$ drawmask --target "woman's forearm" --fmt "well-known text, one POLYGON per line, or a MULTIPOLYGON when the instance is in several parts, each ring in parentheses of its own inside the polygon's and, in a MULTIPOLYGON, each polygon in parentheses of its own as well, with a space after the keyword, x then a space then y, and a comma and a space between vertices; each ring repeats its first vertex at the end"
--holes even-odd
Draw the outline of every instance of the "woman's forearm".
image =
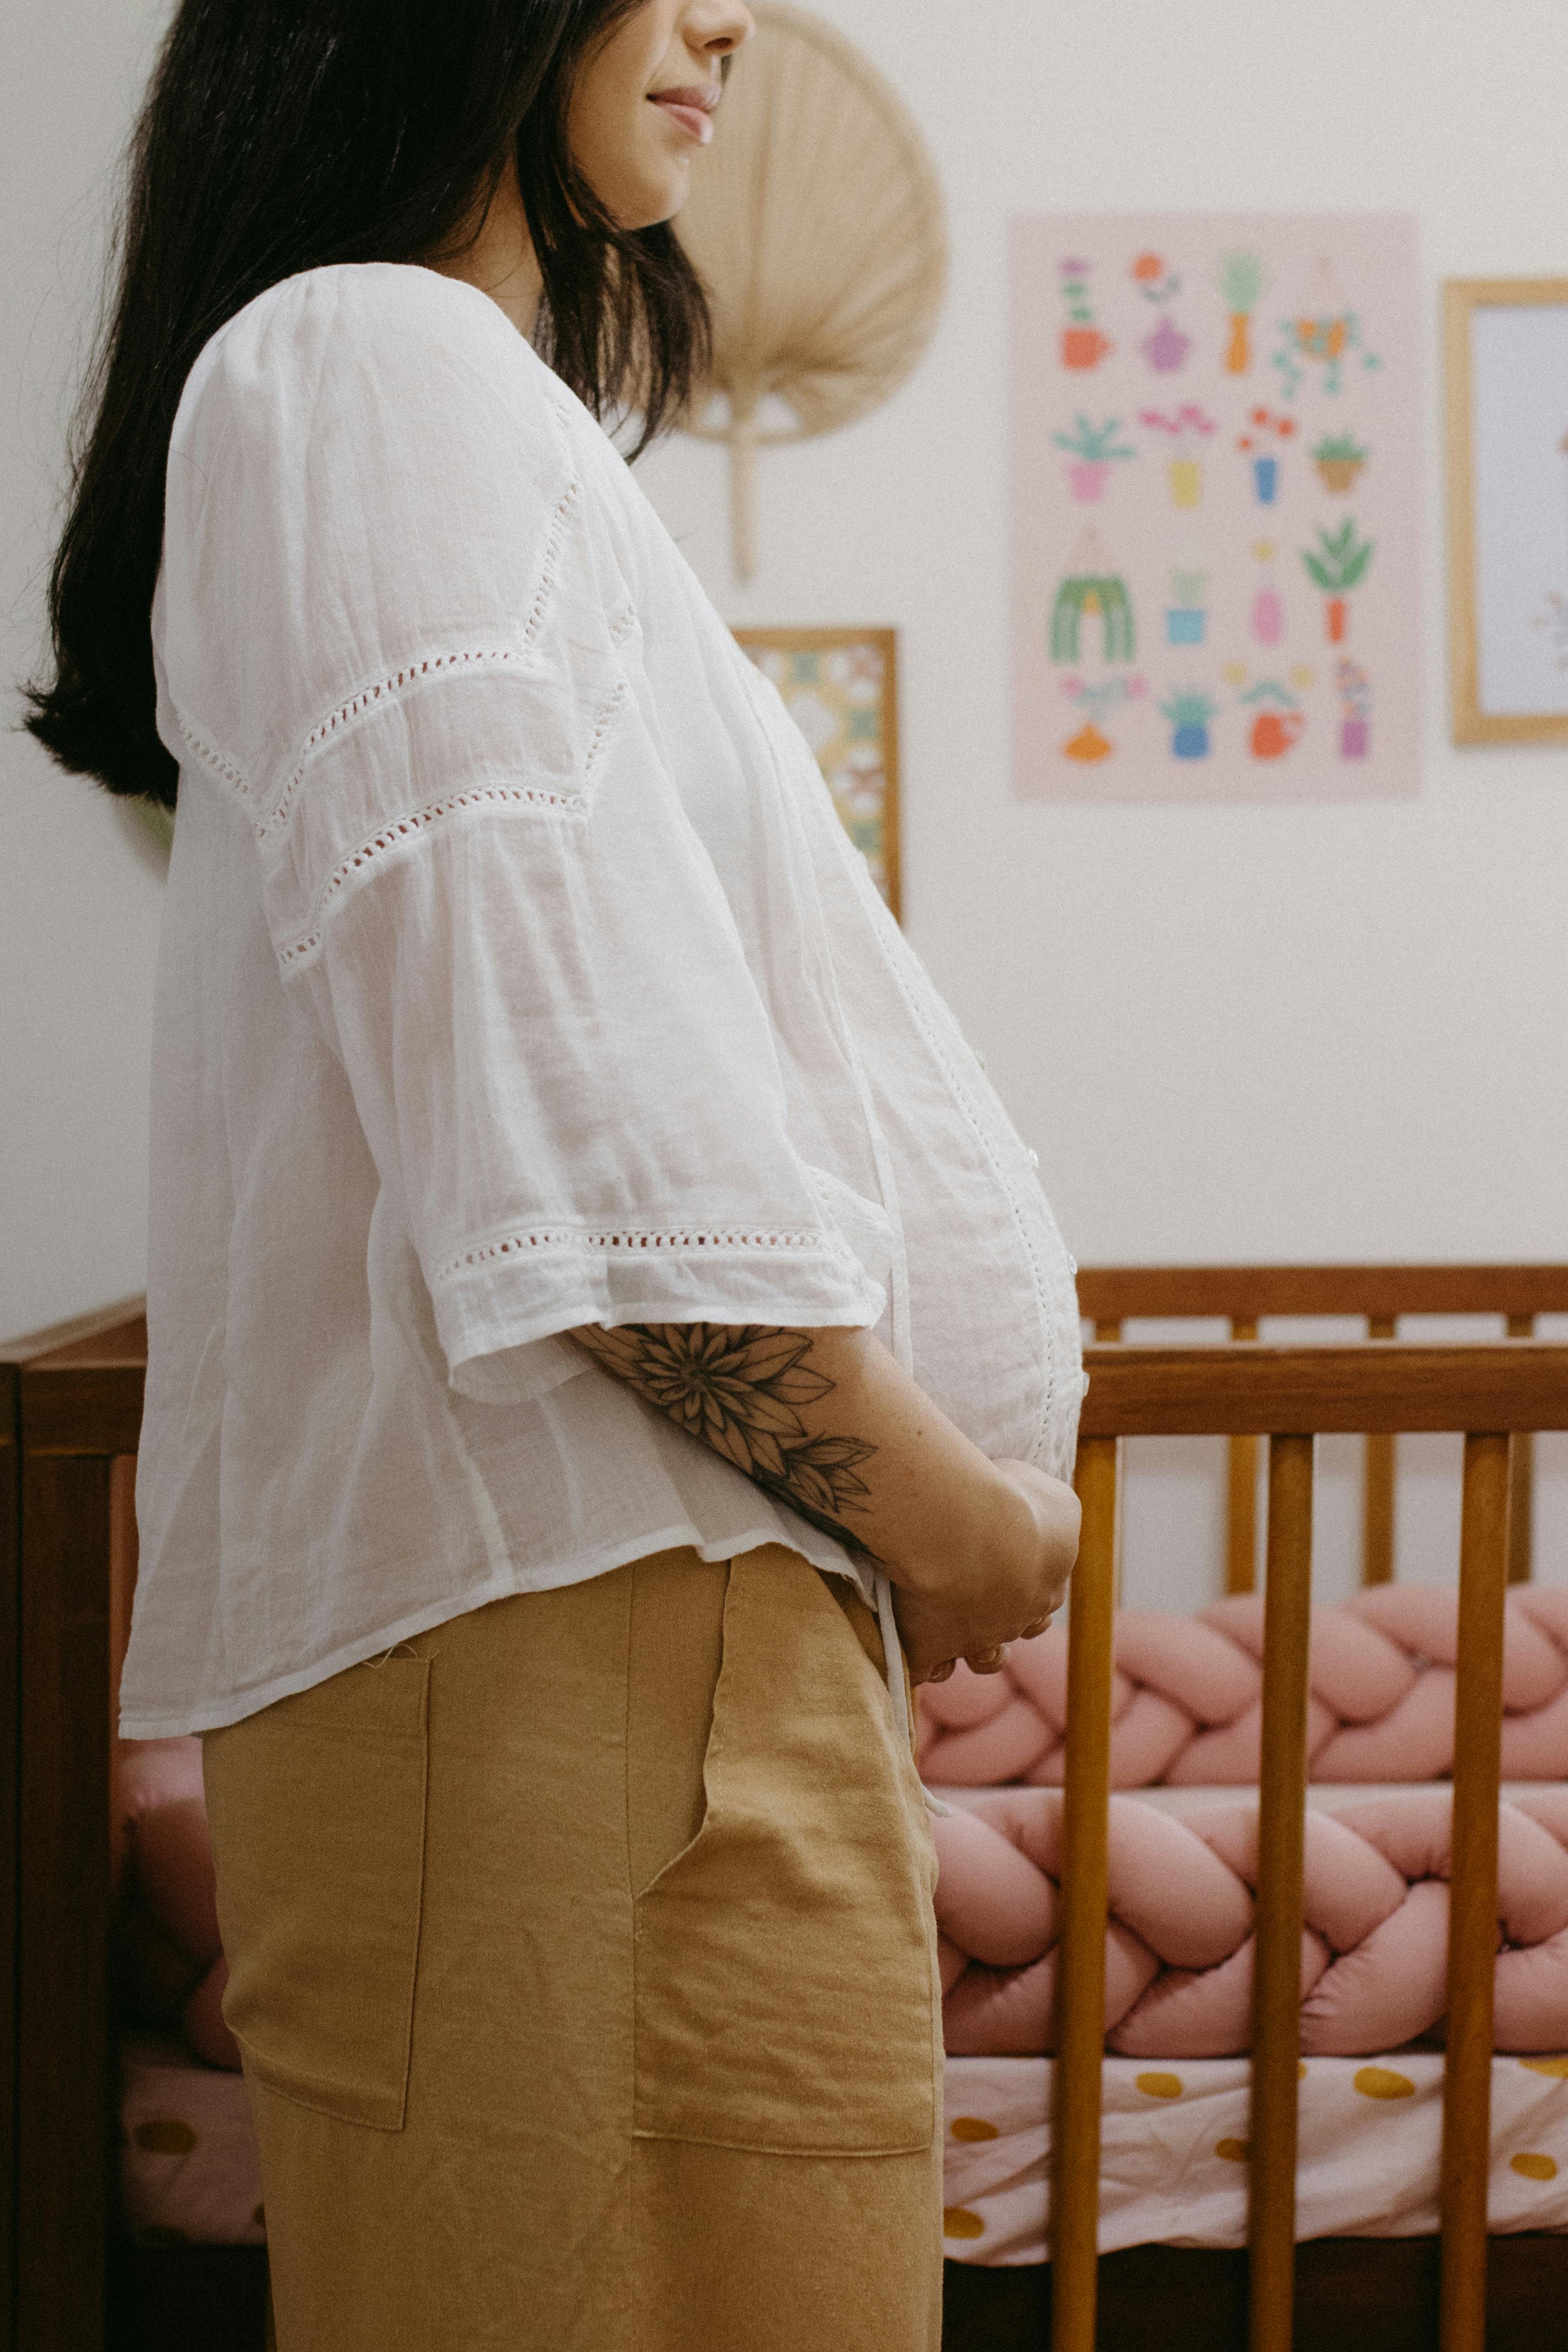
MULTIPOLYGON (((885 1572, 906 1594, 920 1651, 963 1655, 972 1636, 983 1650, 1024 1632, 1056 1606, 1076 1547, 1077 1505, 1069 1491, 1022 1465, 994 1465, 939 1410, 882 1346, 863 1329, 673 1325, 579 1328, 572 1335, 597 1363, 782 1502, 885 1572)), ((942 1662, 935 1654, 921 1660, 927 1672, 942 1662)))

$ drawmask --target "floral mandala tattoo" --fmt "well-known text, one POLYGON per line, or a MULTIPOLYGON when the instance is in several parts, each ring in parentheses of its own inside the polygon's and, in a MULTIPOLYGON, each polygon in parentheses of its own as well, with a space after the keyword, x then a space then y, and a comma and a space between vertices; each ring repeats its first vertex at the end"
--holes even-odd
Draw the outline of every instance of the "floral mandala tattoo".
POLYGON ((812 1348, 811 1335, 763 1327, 731 1327, 697 1323, 579 1329, 573 1335, 590 1355, 681 1428, 716 1451, 757 1485, 862 1558, 875 1559, 867 1544, 844 1524, 844 1514, 864 1507, 869 1491, 855 1471, 878 1450, 868 1444, 845 1436, 810 1435, 797 1410, 830 1395, 836 1383, 803 1363, 812 1348))

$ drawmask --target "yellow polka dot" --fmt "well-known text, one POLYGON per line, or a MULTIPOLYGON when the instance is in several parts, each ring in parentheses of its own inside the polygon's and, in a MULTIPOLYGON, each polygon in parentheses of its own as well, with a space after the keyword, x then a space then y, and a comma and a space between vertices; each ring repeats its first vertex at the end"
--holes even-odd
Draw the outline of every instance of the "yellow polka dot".
POLYGON ((999 2127, 990 2121, 972 2116, 959 2116, 950 2126, 951 2137, 961 2142, 971 2143, 989 2141, 999 2137, 999 2127))
POLYGON ((1521 2064, 1528 2069, 1548 2076, 1562 2078, 1568 2077, 1568 2056, 1552 2056, 1538 2058, 1527 2058, 1521 2061, 1521 2064))
POLYGON ((1136 2086, 1141 2093, 1152 2097, 1163 2099, 1173 2099, 1182 2095, 1184 2086, 1180 2077, 1174 2074, 1160 2072, 1145 2072, 1136 2077, 1136 2086))
POLYGON ((1367 2066, 1359 2070, 1353 2079, 1353 2086, 1359 2093, 1371 2098, 1388 2100, 1403 2098, 1414 2095, 1415 2085, 1408 2078, 1393 2070, 1377 2066, 1367 2066))
POLYGON ((188 2153, 196 2146, 196 2133, 186 2122, 168 2118, 150 2120, 136 2126, 133 2135, 135 2144, 145 2152, 180 2156, 188 2153))
POLYGON ((1308 2073, 1307 2063, 1303 2061, 1299 2061, 1298 2067, 1298 2080, 1305 2079, 1308 2073))
POLYGON ((984 2233, 984 2224, 979 2216, 968 2209, 953 2208, 944 2210, 943 2223, 943 2236, 957 2239, 975 2239, 984 2233))
POLYGON ((1241 2163, 1247 2162, 1249 2156, 1249 2142, 1241 2138, 1226 2137, 1216 2142, 1215 2149, 1215 2156, 1226 2161, 1241 2163))
POLYGON ((1527 2152, 1517 2154, 1510 2158, 1510 2169, 1526 2178, 1545 2182, 1555 2179, 1559 2168, 1552 2158, 1543 2153, 1527 2152))

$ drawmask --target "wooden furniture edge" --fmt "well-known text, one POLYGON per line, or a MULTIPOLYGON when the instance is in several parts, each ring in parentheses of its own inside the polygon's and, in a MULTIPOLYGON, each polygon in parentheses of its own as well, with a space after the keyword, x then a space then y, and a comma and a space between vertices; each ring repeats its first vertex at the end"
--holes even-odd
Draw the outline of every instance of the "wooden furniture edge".
POLYGON ((146 1353, 142 1302, 135 1297, 0 1345, 0 1381, 5 1402, 6 1610, 5 1733, 13 1760, 8 1891, 13 1939, 8 2017, 12 2053, 5 2077, 9 2154, 27 2150, 27 2164, 9 2163, 7 2341, 30 2352, 75 2352, 105 2340, 115 2172, 110 1964, 110 1497, 117 1457, 134 1454, 139 1440, 146 1353))
POLYGON ((19 1368, 23 1463, 47 1454, 113 1455, 135 1454, 139 1445, 146 1370, 142 1362, 132 1360, 54 1368, 37 1362, 19 1368))
POLYGON ((134 1295, 100 1309, 0 1342, 0 1365, 35 1362, 69 1351, 72 1356, 96 1343, 110 1350, 109 1360, 121 1360, 120 1346, 133 1347, 137 1336, 144 1337, 146 1302, 142 1295, 134 1295))
POLYGON ((1441 2239, 1440 2340, 1444 2352, 1483 2352, 1486 2335, 1489 2196, 1491 2168, 1490 2104, 1494 2039, 1494 1985, 1499 1937, 1498 1859, 1510 1440, 1505 1433, 1479 1432, 1465 1437, 1452 1781, 1452 1830, 1440 2188, 1441 2239))
POLYGON ((1455 1346, 1382 1341, 1282 1347, 1250 1343, 1163 1348, 1116 1344, 1086 1348, 1083 1360, 1089 1380, 1079 1423, 1079 1436, 1461 1432, 1479 1429, 1532 1430, 1568 1428, 1568 1346, 1531 1339, 1455 1346))
POLYGON ((1098 1323, 1130 1319, 1253 1319, 1270 1317, 1568 1313, 1568 1264, 1451 1264, 1120 1265, 1079 1267, 1076 1281, 1083 1318, 1098 1323))
POLYGON ((1298 2125, 1315 1440, 1309 1434, 1281 1434, 1269 1441, 1268 1517, 1266 1570, 1250 2115, 1248 2135, 1249 2352, 1289 2352, 1293 2319, 1299 2158, 1298 2125))
POLYGON ((1119 1448, 1114 1439, 1090 1440, 1079 1449, 1075 1476, 1083 1513, 1079 1555, 1069 1589, 1068 1712, 1074 1726, 1064 1789, 1064 1875, 1074 1890, 1064 1915, 1058 1958, 1054 2131, 1051 2167, 1051 2241, 1054 2277, 1052 2352, 1096 2352, 1108 1888, 1110 1765, 1114 1663, 1119 1448))

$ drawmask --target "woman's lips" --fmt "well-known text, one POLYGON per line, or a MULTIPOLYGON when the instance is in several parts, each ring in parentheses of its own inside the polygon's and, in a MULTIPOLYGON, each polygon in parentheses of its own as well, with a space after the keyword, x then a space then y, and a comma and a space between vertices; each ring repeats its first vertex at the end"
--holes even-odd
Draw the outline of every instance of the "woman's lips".
POLYGON ((684 93, 652 94, 652 101, 682 128, 698 144, 708 144, 713 137, 713 120, 707 108, 684 93))

